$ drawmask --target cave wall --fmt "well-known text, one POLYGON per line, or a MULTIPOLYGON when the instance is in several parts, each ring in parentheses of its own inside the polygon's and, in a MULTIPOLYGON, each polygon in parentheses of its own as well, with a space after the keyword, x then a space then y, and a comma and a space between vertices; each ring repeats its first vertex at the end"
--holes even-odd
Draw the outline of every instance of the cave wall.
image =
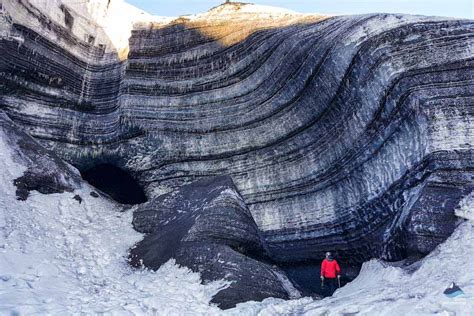
POLYGON ((0 109, 39 141, 79 168, 87 168, 99 163, 110 163, 129 171, 146 189, 149 196, 156 196, 196 179, 223 174, 230 175, 262 232, 273 258, 280 262, 319 259, 325 251, 334 250, 341 257, 357 264, 374 256, 395 260, 417 252, 426 253, 447 236, 455 223, 453 209, 457 201, 473 189, 473 132, 474 22, 470 20, 382 14, 328 17, 286 16, 269 17, 251 13, 240 13, 237 6, 225 12, 214 11, 195 19, 182 18, 167 24, 138 23, 130 36, 128 58, 122 61, 114 51, 106 52, 47 16, 33 17, 50 26, 46 37, 44 27, 31 29, 6 11, 0 21, 0 109), (423 220, 439 213, 441 221, 423 220), (450 202, 444 203, 434 196, 445 196, 450 202))

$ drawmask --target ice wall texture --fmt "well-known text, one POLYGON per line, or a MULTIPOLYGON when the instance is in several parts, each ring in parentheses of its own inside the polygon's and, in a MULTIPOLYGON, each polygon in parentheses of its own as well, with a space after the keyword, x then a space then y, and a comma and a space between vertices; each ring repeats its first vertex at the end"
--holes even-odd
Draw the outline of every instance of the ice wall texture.
POLYGON ((288 262, 319 259, 326 250, 336 250, 339 256, 357 264, 374 256, 394 260, 413 254, 425 254, 450 234, 455 225, 454 207, 473 187, 474 22, 470 20, 382 14, 356 16, 310 17, 281 12, 275 13, 255 12, 242 5, 224 5, 204 15, 178 19, 168 24, 141 23, 132 31, 128 59, 122 61, 93 43, 89 43, 62 24, 40 14, 28 13, 30 18, 42 21, 40 28, 32 29, 6 15, 1 18, 0 61, 0 109, 30 134, 64 159, 82 169, 104 161, 127 169, 145 186, 149 197, 164 193, 196 179, 223 174, 230 175, 253 215, 274 260, 288 262), (58 37, 44 37, 46 29, 58 37))

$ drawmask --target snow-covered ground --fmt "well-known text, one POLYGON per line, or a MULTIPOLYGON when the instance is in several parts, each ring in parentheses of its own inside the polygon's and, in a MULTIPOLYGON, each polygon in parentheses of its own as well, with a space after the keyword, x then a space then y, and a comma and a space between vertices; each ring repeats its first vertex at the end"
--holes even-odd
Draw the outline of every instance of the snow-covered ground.
MULTIPOLYGON (((354 281, 337 291, 333 297, 318 301, 310 302, 306 299, 282 303, 272 302, 260 311, 260 315, 291 314, 324 315, 474 315, 474 223, 471 221, 461 224, 449 239, 420 263, 419 269, 410 274, 399 268, 390 266, 376 260, 365 263, 360 274, 354 281), (443 293, 444 289, 454 281, 466 294, 455 298, 448 298, 443 293)), ((474 204, 464 206, 474 209, 474 204)))
POLYGON ((91 188, 87 186, 73 193, 45 195, 33 192, 26 202, 17 201, 12 180, 22 175, 25 168, 15 162, 5 141, 6 137, 0 130, 0 314, 41 314, 68 315, 74 313, 142 314, 158 311, 162 314, 174 315, 190 311, 216 313, 220 310, 216 307, 209 307, 208 302, 223 284, 219 282, 205 286, 200 284, 199 275, 169 262, 156 272, 132 270, 126 262, 128 248, 143 237, 131 227, 132 212, 121 212, 118 206, 104 199, 90 196, 91 188), (81 204, 72 198, 77 193, 84 199, 81 204))
POLYGON ((283 315, 294 314, 325 315, 474 315, 474 224, 473 220, 474 199, 472 195, 463 201, 457 214, 472 220, 462 223, 448 241, 422 261, 418 270, 410 274, 401 269, 374 260, 365 264, 357 279, 337 292, 333 297, 318 301, 307 298, 289 301, 268 299, 261 303, 251 302, 240 304, 234 309, 223 312, 208 303, 212 297, 226 283, 216 282, 206 285, 200 284, 199 275, 169 262, 156 272, 131 269, 126 263, 127 249, 142 237, 131 227, 132 211, 120 212, 120 206, 101 198, 94 198, 89 195, 92 188, 84 184, 83 188, 73 193, 46 195, 33 192, 26 202, 17 201, 12 180, 22 175, 25 167, 13 157, 4 135, 0 131, 0 314, 48 314, 61 315, 82 313, 89 314, 135 315, 148 314, 171 315, 214 315, 219 314, 240 315, 283 315), (467 294, 456 298, 447 298, 441 292, 454 280, 467 294), (81 204, 72 198, 77 193, 84 199, 81 204))

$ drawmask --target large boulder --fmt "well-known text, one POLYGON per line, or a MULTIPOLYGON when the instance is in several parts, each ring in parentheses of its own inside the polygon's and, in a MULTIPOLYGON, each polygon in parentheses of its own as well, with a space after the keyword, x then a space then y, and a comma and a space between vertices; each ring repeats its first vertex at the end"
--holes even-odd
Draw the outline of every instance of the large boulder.
POLYGON ((283 272, 269 263, 260 236, 259 231, 249 211, 229 176, 221 176, 198 181, 183 186, 177 190, 158 197, 147 203, 140 206, 134 213, 133 224, 136 230, 149 234, 130 250, 131 264, 138 267, 142 266, 157 269, 172 257, 177 263, 200 273, 204 282, 224 279, 230 282, 229 286, 214 297, 213 302, 218 303, 221 308, 229 308, 240 302, 251 300, 261 300, 268 297, 288 298, 292 294, 288 287, 288 283, 283 272))

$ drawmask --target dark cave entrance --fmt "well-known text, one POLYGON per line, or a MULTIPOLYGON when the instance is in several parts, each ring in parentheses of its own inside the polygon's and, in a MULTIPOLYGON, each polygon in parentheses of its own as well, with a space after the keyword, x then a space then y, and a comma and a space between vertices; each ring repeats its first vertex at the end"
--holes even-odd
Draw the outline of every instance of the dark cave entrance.
POLYGON ((116 201, 123 204, 140 204, 146 202, 147 198, 142 188, 139 184, 129 173, 122 169, 110 164, 99 164, 91 168, 80 172, 82 177, 93 186, 107 194, 116 201))

